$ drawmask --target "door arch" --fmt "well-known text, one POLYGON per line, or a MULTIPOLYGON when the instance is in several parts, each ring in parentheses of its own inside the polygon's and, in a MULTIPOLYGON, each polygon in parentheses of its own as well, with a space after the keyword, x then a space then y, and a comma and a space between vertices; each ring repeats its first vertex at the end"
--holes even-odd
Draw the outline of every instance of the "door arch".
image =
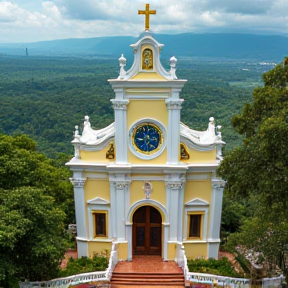
POLYGON ((161 243, 162 235, 161 237, 162 229, 162 218, 160 212, 152 206, 143 206, 138 208, 133 215, 133 226, 132 231, 133 238, 132 243, 133 255, 161 255, 161 243))

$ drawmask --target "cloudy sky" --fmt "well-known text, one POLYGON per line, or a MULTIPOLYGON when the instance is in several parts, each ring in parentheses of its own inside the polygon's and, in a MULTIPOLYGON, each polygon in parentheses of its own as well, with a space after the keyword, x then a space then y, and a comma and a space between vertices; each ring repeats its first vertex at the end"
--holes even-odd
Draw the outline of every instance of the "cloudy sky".
POLYGON ((35 0, 0 0, 0 43, 7 43, 34 42, 48 40, 71 38, 87 38, 103 36, 129 35, 137 37, 144 29, 144 16, 136 14, 139 9, 145 10, 145 3, 150 3, 150 9, 157 10, 157 15, 151 15, 151 30, 157 33, 171 34, 188 32, 199 33, 231 32, 265 34, 274 34, 288 36, 288 0, 151 0, 147 1, 135 0, 53 0, 49 1, 35 0))

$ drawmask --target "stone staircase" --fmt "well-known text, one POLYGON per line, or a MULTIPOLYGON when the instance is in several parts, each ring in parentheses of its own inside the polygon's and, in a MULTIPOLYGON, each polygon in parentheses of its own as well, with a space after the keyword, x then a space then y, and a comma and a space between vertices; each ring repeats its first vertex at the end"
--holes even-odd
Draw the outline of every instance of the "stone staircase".
POLYGON ((184 288, 184 275, 182 269, 173 261, 163 261, 160 256, 134 256, 132 261, 128 261, 118 262, 112 274, 112 277, 110 283, 112 288, 120 288, 130 286, 128 287, 151 286, 155 287, 160 286, 162 287, 165 286, 176 288, 184 288))
POLYGON ((111 280, 111 287, 118 287, 115 285, 121 285, 148 286, 163 286, 184 287, 184 277, 183 273, 179 272, 161 274, 157 273, 149 272, 143 273, 139 272, 129 273, 117 272, 113 272, 111 280))

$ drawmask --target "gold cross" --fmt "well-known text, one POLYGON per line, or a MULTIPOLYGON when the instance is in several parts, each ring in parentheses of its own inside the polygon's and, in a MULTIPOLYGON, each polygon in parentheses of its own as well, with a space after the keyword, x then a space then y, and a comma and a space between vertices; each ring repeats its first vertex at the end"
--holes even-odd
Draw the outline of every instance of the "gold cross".
POLYGON ((143 10, 138 10, 138 15, 143 14, 145 14, 145 31, 149 31, 149 26, 150 14, 156 14, 156 10, 149 10, 149 4, 146 4, 146 8, 143 12, 143 10))

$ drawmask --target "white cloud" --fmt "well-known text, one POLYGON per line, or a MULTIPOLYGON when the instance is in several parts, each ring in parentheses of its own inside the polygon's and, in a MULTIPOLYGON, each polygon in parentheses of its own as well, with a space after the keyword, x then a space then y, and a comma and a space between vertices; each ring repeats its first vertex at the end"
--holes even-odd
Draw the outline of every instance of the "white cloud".
MULTIPOLYGON (((144 15, 138 15, 138 10, 144 10, 146 1, 142 0, 55 0, 31 0, 27 1, 19 0, 0 1, 0 42, 26 42, 77 37, 91 37, 121 35, 131 35, 136 36, 144 30, 144 15)), ((209 32, 233 31, 283 34, 288 36, 288 0, 200 0, 150 0, 150 9, 157 10, 157 15, 150 15, 152 30, 158 33, 209 32)))

